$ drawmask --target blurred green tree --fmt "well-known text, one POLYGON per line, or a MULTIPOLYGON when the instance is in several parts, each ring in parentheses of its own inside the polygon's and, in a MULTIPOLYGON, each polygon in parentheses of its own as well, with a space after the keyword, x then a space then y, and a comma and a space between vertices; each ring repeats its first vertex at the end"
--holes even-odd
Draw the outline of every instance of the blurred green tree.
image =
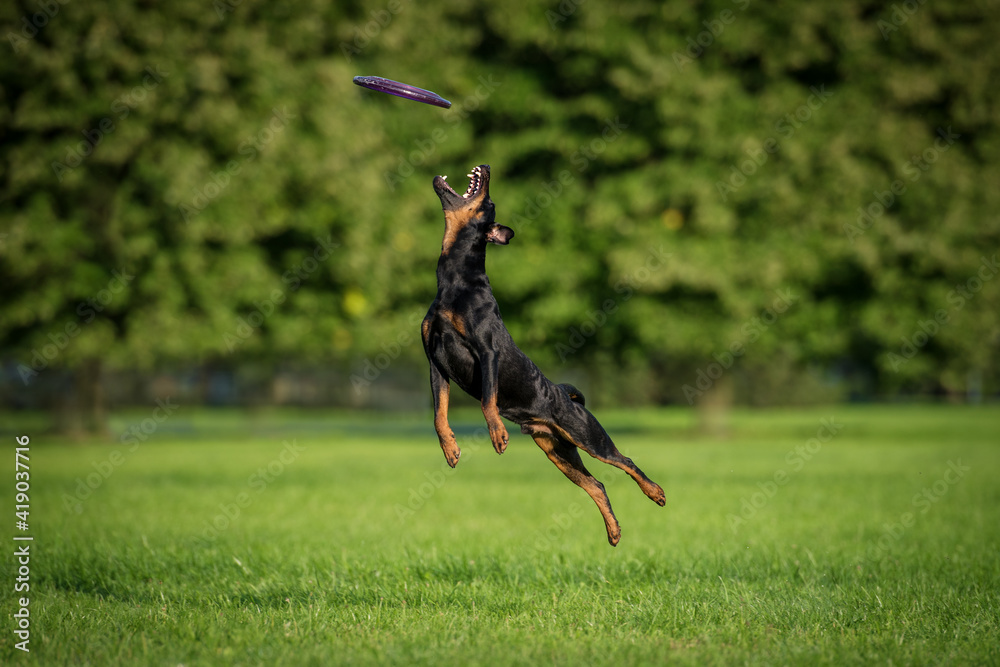
MULTIPOLYGON (((729 0, 703 3, 537 4, 451 11, 466 29, 462 39, 420 42, 421 29, 406 30, 411 39, 382 42, 372 61, 387 64, 414 53, 413 76, 436 57, 438 71, 468 82, 456 89, 472 93, 482 88, 468 79, 470 55, 499 92, 462 99, 451 138, 472 124, 475 150, 464 141, 443 141, 441 161, 449 165, 491 161, 498 211, 520 234, 511 247, 492 254, 494 284, 516 338, 549 370, 562 364, 596 369, 617 400, 698 402, 711 389, 730 391, 732 366, 749 400, 800 400, 808 367, 821 369, 820 379, 845 370, 867 382, 867 392, 965 392, 971 374, 996 391, 1000 325, 995 253, 1000 239, 997 181, 997 91, 989 85, 1000 61, 995 35, 1000 13, 992 4, 951 7, 831 2, 769 5, 729 0)), ((406 146, 431 133, 427 128, 402 123, 396 141, 406 146)), ((432 20, 408 14, 401 22, 432 20)))
POLYGON ((351 68, 333 54, 337 43, 324 26, 346 20, 341 10, 325 2, 278 8, 265 3, 180 2, 161 7, 132 2, 54 4, 47 20, 33 3, 19 2, 0 8, 14 54, 0 60, 3 159, 1 167, 4 299, 0 309, 0 344, 14 356, 18 379, 28 385, 54 366, 78 369, 78 394, 86 397, 84 428, 100 426, 98 383, 101 367, 150 368, 167 361, 207 361, 291 354, 305 360, 350 347, 350 307, 339 295, 358 289, 364 279, 340 249, 346 240, 369 232, 385 210, 368 205, 382 196, 381 165, 388 151, 378 118, 357 96, 345 99, 338 81, 350 80, 351 68))
POLYGON ((0 59, 0 283, 0 347, 26 385, 54 366, 77 369, 78 389, 99 424, 97 381, 103 366, 148 368, 173 361, 238 362, 250 359, 355 360, 356 372, 378 353, 419 363, 416 322, 432 298, 442 222, 428 180, 439 172, 457 177, 474 164, 491 163, 498 215, 518 233, 511 246, 491 253, 489 271, 514 339, 553 377, 589 372, 598 395, 616 401, 700 403, 713 391, 759 401, 800 399, 809 368, 864 378, 870 391, 965 392, 974 384, 996 391, 1000 303, 995 254, 1000 239, 997 88, 999 8, 993 4, 754 3, 749 0, 620 3, 520 2, 491 6, 449 0, 429 7, 399 0, 336 4, 317 0, 278 6, 258 0, 183 1, 160 7, 137 2, 42 4, 18 1, 0 7, 7 57, 0 59), (455 102, 448 112, 359 89, 350 83, 355 74, 378 74, 435 90, 455 102))

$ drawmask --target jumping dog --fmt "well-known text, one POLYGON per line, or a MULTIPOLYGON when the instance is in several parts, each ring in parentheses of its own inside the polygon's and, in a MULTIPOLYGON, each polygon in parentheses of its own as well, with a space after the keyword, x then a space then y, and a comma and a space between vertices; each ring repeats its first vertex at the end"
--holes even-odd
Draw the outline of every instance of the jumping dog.
POLYGON ((464 391, 480 401, 492 443, 498 454, 505 452, 509 437, 501 416, 520 425, 522 432, 531 436, 552 462, 571 480, 592 496, 604 519, 609 543, 614 547, 620 539, 620 528, 602 483, 590 474, 581 461, 580 448, 599 461, 616 466, 630 475, 649 498, 664 507, 665 493, 628 458, 620 453, 602 426, 585 407, 585 397, 569 384, 554 385, 515 344, 503 323, 485 271, 486 244, 507 245, 515 233, 511 228, 495 223, 495 207, 489 196, 490 170, 487 164, 473 168, 466 193, 459 195, 448 184, 445 175, 433 178, 433 187, 443 206, 445 229, 437 271, 437 294, 422 324, 422 339, 430 365, 430 380, 434 402, 434 425, 447 463, 454 468, 462 454, 447 420, 451 380, 464 391))

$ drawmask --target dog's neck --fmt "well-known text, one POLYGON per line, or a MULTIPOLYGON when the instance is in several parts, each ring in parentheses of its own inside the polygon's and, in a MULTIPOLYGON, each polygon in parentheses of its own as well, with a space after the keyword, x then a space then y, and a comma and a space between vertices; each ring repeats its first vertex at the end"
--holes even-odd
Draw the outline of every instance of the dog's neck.
POLYGON ((459 233, 447 248, 443 248, 437 264, 437 280, 439 288, 466 284, 471 286, 480 280, 488 285, 485 268, 486 252, 486 242, 472 233, 459 233))

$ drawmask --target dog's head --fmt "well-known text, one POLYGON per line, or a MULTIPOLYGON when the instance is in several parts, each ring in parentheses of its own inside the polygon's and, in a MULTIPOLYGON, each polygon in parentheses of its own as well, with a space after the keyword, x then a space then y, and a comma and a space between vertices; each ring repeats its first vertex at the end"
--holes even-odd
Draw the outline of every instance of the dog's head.
POLYGON ((433 186, 442 203, 446 224, 442 253, 446 254, 460 237, 467 239, 473 247, 487 243, 506 245, 514 235, 513 229, 495 223, 495 207, 489 196, 490 169, 488 165, 480 165, 473 168, 469 175, 470 181, 466 192, 461 195, 455 192, 447 182, 447 176, 436 176, 433 181, 433 186))

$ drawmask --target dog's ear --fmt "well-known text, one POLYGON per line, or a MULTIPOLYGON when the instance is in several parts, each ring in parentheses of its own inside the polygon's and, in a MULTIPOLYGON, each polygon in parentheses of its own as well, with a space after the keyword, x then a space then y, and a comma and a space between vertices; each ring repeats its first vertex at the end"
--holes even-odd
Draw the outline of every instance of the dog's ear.
POLYGON ((486 240, 491 243, 502 245, 507 245, 514 235, 514 231, 510 228, 503 225, 493 224, 487 232, 486 240))

